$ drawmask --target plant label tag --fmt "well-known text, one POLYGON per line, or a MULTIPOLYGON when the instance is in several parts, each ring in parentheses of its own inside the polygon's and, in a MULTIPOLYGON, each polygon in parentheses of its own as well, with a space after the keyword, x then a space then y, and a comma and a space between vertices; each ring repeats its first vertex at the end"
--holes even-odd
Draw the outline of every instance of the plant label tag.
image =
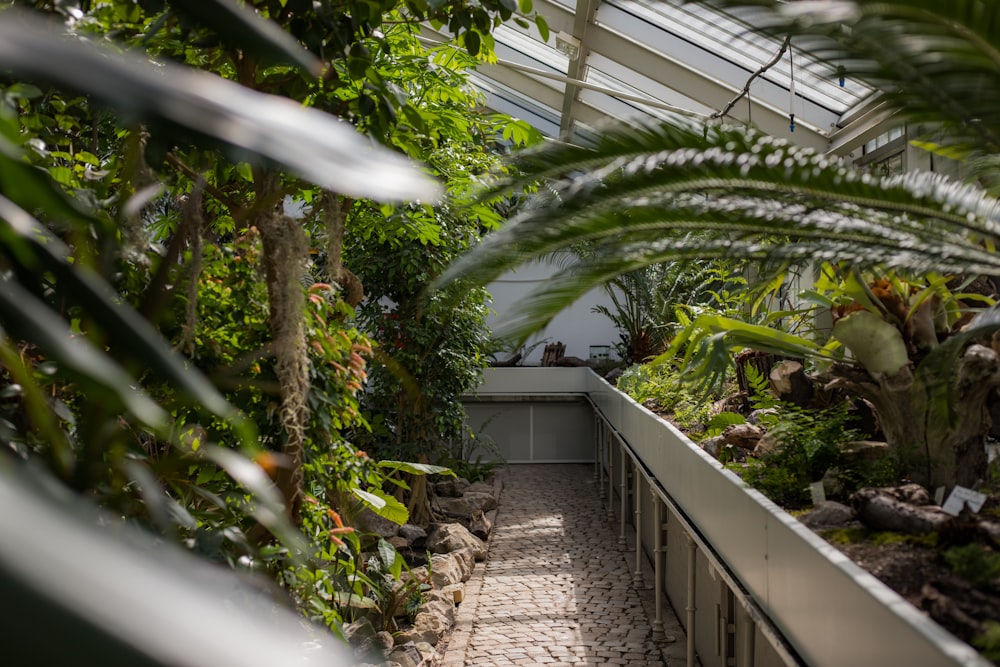
POLYGON ((945 486, 940 486, 936 488, 934 496, 934 501, 936 505, 941 506, 944 500, 945 486))
POLYGON ((954 516, 958 516, 962 509, 967 506, 974 513, 978 513, 981 509, 986 499, 986 495, 961 486, 956 485, 942 508, 946 512, 954 516))
POLYGON ((821 504, 826 500, 824 487, 822 482, 815 482, 809 485, 812 502, 814 506, 821 504))

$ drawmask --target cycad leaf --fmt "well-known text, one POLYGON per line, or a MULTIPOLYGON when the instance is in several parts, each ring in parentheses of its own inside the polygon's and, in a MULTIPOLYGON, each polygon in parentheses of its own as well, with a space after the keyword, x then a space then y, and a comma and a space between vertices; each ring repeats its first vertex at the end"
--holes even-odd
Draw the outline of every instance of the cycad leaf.
MULTIPOLYGON (((660 262, 711 258, 766 259, 787 263, 834 262, 864 266, 878 265, 908 270, 1000 275, 1000 257, 987 247, 1000 243, 999 204, 982 190, 954 182, 938 174, 920 173, 882 179, 852 169, 832 158, 753 131, 725 128, 697 130, 686 123, 651 121, 643 124, 607 128, 594 150, 552 144, 518 158, 516 164, 527 173, 526 179, 560 173, 551 166, 566 164, 573 171, 530 199, 520 214, 452 265, 437 284, 463 277, 486 283, 522 262, 587 241, 592 251, 532 299, 524 312, 523 332, 542 323, 588 290, 620 274, 660 262)), ((517 181, 490 191, 492 197, 522 183, 517 181)))

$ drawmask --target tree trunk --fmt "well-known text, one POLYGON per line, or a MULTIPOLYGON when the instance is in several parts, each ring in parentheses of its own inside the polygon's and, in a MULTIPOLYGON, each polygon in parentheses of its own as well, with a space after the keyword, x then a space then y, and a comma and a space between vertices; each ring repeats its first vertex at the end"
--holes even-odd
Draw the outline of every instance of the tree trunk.
MULTIPOLYGON (((256 216, 255 223, 261 235, 263 250, 262 254, 269 300, 269 324, 273 341, 276 374, 281 390, 280 420, 286 437, 283 447, 287 462, 279 471, 276 483, 286 502, 286 510, 292 521, 297 521, 303 494, 303 463, 308 417, 307 396, 309 388, 307 345, 303 323, 304 297, 300 279, 305 269, 307 238, 301 226, 276 207, 267 206, 256 216)), ((276 198, 280 201, 280 176, 276 172, 256 170, 255 175, 256 195, 260 203, 276 198)))
POLYGON ((911 534, 924 534, 938 531, 953 518, 935 505, 918 505, 898 499, 888 489, 863 488, 851 495, 851 501, 859 518, 865 525, 874 530, 911 534))
POLYGON ((322 213, 327 233, 327 279, 341 288, 341 297, 352 307, 356 307, 364 299, 364 290, 360 279, 342 264, 343 241, 348 214, 354 199, 325 190, 321 200, 322 213))
POLYGON ((792 403, 803 408, 808 407, 812 402, 815 393, 813 383, 804 371, 803 365, 800 361, 785 360, 774 364, 769 373, 769 380, 771 388, 779 400, 792 403))
MULTIPOLYGON (((428 525, 433 517, 431 512, 430 499, 428 493, 428 481, 426 475, 417 475, 411 477, 410 484, 410 495, 407 508, 409 513, 409 523, 420 526, 424 526, 428 525)), ((422 456, 420 462, 426 464, 426 457, 422 456)))
POLYGON ((835 366, 833 372, 837 378, 829 385, 843 387, 869 400, 874 407, 879 425, 903 466, 913 481, 932 489, 943 486, 949 489, 955 485, 973 487, 985 477, 987 462, 984 441, 992 426, 986 403, 993 389, 1000 384, 1000 359, 993 350, 981 345, 971 345, 959 359, 949 395, 933 392, 931 386, 919 377, 915 378, 907 368, 897 376, 875 378, 857 367, 835 366))

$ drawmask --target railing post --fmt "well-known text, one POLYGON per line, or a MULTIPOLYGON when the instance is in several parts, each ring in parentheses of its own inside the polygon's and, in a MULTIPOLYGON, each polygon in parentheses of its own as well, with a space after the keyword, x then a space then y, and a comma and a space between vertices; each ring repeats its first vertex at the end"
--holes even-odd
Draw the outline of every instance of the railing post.
POLYGON ((635 539, 636 559, 636 567, 633 577, 633 586, 638 589, 643 587, 642 565, 641 516, 641 495, 640 493, 641 477, 638 460, 635 460, 633 469, 635 508, 635 522, 636 534, 635 539))
POLYGON ((691 535, 686 533, 688 551, 687 566, 687 604, 686 608, 687 616, 687 625, 686 629, 687 639, 687 647, 686 664, 693 667, 695 663, 695 636, 696 610, 696 567, 697 545, 691 535))
POLYGON ((663 532, 661 512, 661 502, 655 486, 650 485, 650 493, 653 504, 654 541, 653 558, 655 589, 655 617, 652 624, 652 641, 666 641, 667 637, 664 631, 663 614, 663 602, 662 598, 664 583, 663 560, 662 556, 663 548, 663 532))
POLYGON ((601 501, 605 501, 604 472, 604 458, 606 447, 605 433, 607 429, 607 425, 602 423, 602 427, 598 441, 598 460, 597 464, 598 468, 599 497, 601 501))
POLYGON ((627 515, 627 505, 628 471, 627 467, 624 463, 624 447, 623 445, 622 463, 620 476, 622 493, 620 513, 620 530, 618 540, 618 547, 620 551, 627 551, 626 531, 627 515))
POLYGON ((754 663, 755 643, 755 626, 752 618, 746 607, 742 605, 741 610, 742 628, 743 632, 740 647, 738 663, 739 667, 753 667, 754 663))
POLYGON ((594 443, 594 482, 598 481, 600 465, 600 446, 603 430, 603 421, 598 413, 595 410, 594 415, 595 424, 594 427, 595 438, 594 443))
POLYGON ((614 473, 615 439, 609 431, 607 440, 608 444, 608 487, 607 510, 606 516, 609 523, 614 521, 614 490, 613 486, 614 478, 614 473))

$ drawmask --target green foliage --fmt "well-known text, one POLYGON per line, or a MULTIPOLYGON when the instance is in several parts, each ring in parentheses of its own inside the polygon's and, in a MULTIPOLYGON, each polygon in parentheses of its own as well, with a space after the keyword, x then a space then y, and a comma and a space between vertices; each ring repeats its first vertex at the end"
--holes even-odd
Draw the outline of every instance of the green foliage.
MULTIPOLYGON (((492 30, 505 18, 537 19, 530 2, 350 2, 346 4, 193 2, 86 3, 79 8, 49 7, 52 31, 6 9, 0 24, 0 63, 7 74, 0 89, 0 260, 0 444, 18 458, 50 466, 66 484, 121 516, 230 567, 269 571, 292 594, 305 614, 337 630, 342 621, 374 614, 385 627, 416 598, 399 585, 403 561, 387 543, 371 544, 341 520, 364 506, 403 522, 408 513, 391 492, 405 485, 398 471, 429 472, 413 466, 379 467, 343 436, 368 431, 358 403, 372 349, 336 288, 321 281, 322 262, 292 255, 279 269, 301 284, 301 310, 282 322, 265 267, 275 255, 275 237, 261 243, 257 225, 284 197, 311 204, 325 189, 380 201, 416 196, 433 200, 429 177, 397 152, 425 159, 451 192, 465 196, 493 162, 488 153, 503 143, 526 144, 539 138, 523 121, 477 112, 482 99, 469 88, 464 70, 475 62, 450 43, 428 51, 415 38, 424 20, 446 27, 466 50, 483 59, 492 58, 492 30), (301 425, 303 489, 308 496, 297 532, 273 483, 294 467, 282 451, 289 440, 285 390, 274 363, 281 326, 290 326, 304 344, 305 404, 301 425), (374 149, 358 129, 397 151, 374 149), (462 138, 472 134, 481 151, 470 151, 462 138)), ((388 244, 472 243, 479 230, 497 226, 500 218, 493 204, 472 205, 469 229, 440 230, 438 215, 429 205, 381 205, 361 199, 366 233, 388 244)), ((469 334, 461 344, 475 349, 485 308, 460 311, 469 334)), ((302 246, 325 240, 306 206, 302 246)), ((426 319, 427 331, 446 331, 447 307, 426 319)), ((414 274, 411 287, 428 279, 414 274)))
POLYGON ((983 623, 984 633, 973 639, 972 643, 982 651, 982 654, 985 658, 994 662, 1000 662, 1000 623, 992 620, 985 620, 983 623))
POLYGON ((698 439, 704 435, 700 427, 713 419, 712 398, 719 398, 722 394, 706 397, 696 394, 675 366, 668 363, 651 363, 633 366, 626 370, 618 379, 617 387, 636 401, 657 412, 669 415, 672 421, 681 428, 688 430, 691 437, 698 439))
POLYGON ((938 533, 929 533, 921 535, 905 534, 884 531, 872 533, 869 538, 872 543, 877 546, 883 546, 897 544, 911 544, 931 548, 936 547, 938 540, 938 533))
POLYGON ((462 438, 455 441, 450 445, 441 460, 447 466, 458 476, 471 482, 484 481, 488 480, 496 469, 507 464, 505 459, 495 441, 488 435, 482 432, 492 417, 479 427, 478 433, 467 431, 462 438), (484 454, 489 460, 483 460, 484 454))
POLYGON ((933 548, 937 545, 938 537, 936 533, 930 533, 922 535, 904 534, 884 531, 874 532, 863 526, 852 526, 848 527, 824 530, 820 533, 823 538, 834 545, 846 545, 859 543, 867 541, 876 546, 883 546, 901 544, 910 544, 928 548, 933 548))
POLYGON ((1000 555, 987 546, 977 543, 970 543, 963 546, 952 547, 944 552, 943 558, 955 575, 966 580, 975 586, 980 587, 991 585, 1000 574, 1000 555))
POLYGON ((776 442, 775 449, 758 460, 751 459, 743 473, 744 480, 782 506, 801 507, 810 501, 808 485, 822 478, 825 472, 840 460, 840 444, 859 438, 859 432, 846 428, 849 417, 847 403, 842 403, 822 410, 805 410, 793 405, 780 404, 779 414, 770 427, 768 434, 776 442))
POLYGON ((866 528, 862 526, 854 526, 848 527, 825 530, 821 532, 822 537, 832 544, 837 545, 847 545, 861 542, 865 540, 868 533, 866 528))

